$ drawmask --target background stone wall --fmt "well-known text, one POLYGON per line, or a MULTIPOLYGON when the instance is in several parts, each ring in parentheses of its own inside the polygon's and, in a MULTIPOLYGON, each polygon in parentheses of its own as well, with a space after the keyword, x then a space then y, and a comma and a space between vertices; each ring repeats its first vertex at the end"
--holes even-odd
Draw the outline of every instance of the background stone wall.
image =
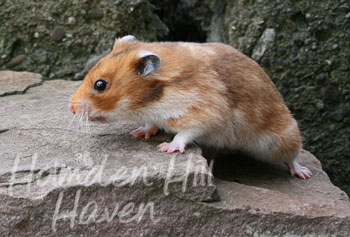
POLYGON ((61 78, 68 79, 82 79, 83 76, 76 73, 82 72, 88 59, 96 55, 100 55, 107 50, 110 50, 116 37, 120 37, 131 32, 141 39, 155 40, 167 31, 166 27, 153 12, 153 8, 148 1, 139 0, 127 1, 117 1, 103 0, 99 1, 87 0, 49 0, 45 1, 37 0, 6 0, 0 2, 0 69, 8 68, 18 71, 23 70, 40 73, 47 79, 61 78))

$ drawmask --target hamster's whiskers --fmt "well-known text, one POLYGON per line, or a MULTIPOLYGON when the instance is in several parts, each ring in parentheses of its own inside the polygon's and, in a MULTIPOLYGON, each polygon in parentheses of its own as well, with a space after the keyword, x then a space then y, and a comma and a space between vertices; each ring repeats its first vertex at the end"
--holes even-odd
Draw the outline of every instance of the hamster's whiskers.
POLYGON ((85 124, 85 126, 87 134, 89 134, 91 137, 91 132, 89 124, 89 115, 90 114, 86 113, 85 124))
POLYGON ((77 130, 80 130, 83 118, 84 112, 83 110, 83 113, 80 113, 80 118, 79 119, 78 126, 77 130))
POLYGON ((76 116, 73 115, 70 121, 67 126, 66 131, 64 136, 66 136, 68 132, 69 131, 71 126, 73 122, 74 120, 75 122, 76 116))

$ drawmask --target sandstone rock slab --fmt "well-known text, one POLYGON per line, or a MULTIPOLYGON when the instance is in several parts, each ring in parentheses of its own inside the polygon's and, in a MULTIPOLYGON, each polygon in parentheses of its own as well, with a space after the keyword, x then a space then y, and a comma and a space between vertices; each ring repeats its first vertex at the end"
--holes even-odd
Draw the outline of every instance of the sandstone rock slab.
POLYGON ((110 124, 88 123, 72 116, 68 111, 67 105, 70 95, 79 86, 80 82, 53 80, 27 90, 25 94, 4 96, 0 98, 0 236, 7 236, 146 236, 207 236, 296 235, 331 235, 348 236, 350 227, 350 204, 347 196, 338 188, 332 185, 317 159, 305 150, 300 157, 301 163, 309 167, 315 175, 310 180, 301 180, 289 176, 288 171, 285 167, 277 167, 249 160, 239 155, 228 155, 216 158, 213 169, 214 179, 211 170, 198 147, 194 146, 187 150, 184 155, 159 153, 156 146, 161 142, 172 139, 169 135, 161 134, 147 140, 132 138, 129 132, 139 125, 128 122, 121 122, 110 124))
POLYGON ((2 71, 0 71, 0 96, 2 96, 12 94, 23 93, 29 88, 38 85, 42 82, 42 76, 39 74, 27 72, 2 71))

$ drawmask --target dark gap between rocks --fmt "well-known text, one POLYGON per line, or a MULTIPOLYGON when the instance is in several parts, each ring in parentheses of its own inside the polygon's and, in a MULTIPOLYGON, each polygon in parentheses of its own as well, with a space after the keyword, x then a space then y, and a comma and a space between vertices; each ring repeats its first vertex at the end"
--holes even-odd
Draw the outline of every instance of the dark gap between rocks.
POLYGON ((155 14, 157 14, 163 23, 166 24, 169 29, 169 33, 165 36, 157 38, 160 41, 178 41, 201 42, 206 42, 206 32, 202 31, 199 25, 200 23, 195 21, 190 15, 188 7, 185 2, 180 0, 168 1, 161 1, 151 0, 151 2, 155 7, 155 14))

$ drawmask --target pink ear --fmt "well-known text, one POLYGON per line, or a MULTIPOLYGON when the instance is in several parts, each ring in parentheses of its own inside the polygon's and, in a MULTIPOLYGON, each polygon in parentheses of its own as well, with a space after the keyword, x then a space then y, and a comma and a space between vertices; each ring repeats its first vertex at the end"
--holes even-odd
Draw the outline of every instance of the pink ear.
POLYGON ((127 35, 125 36, 118 40, 123 41, 136 41, 136 37, 132 35, 127 35))
POLYGON ((159 56, 149 51, 140 51, 137 56, 139 57, 139 58, 136 64, 136 68, 139 74, 140 75, 144 77, 155 71, 160 68, 161 62, 161 60, 159 56))
POLYGON ((131 35, 127 35, 121 38, 116 38, 113 48, 113 51, 116 47, 118 42, 128 41, 130 42, 135 41, 137 40, 135 36, 131 35))

